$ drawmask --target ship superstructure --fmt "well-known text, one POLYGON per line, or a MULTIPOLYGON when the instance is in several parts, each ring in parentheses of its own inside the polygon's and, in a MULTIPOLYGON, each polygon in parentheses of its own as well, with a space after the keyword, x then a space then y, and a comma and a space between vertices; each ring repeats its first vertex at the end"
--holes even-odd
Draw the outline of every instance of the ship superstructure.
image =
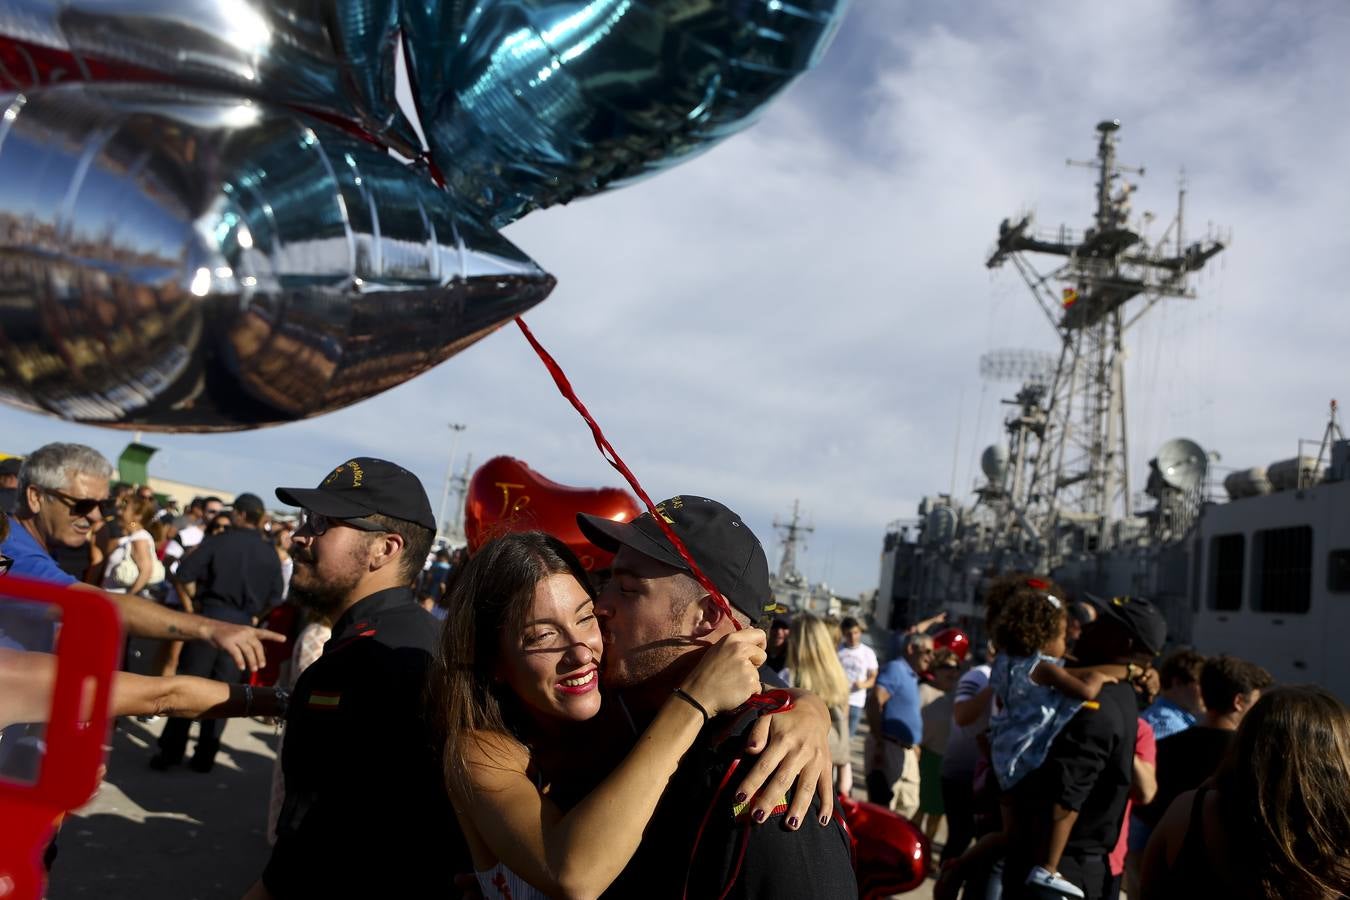
POLYGON ((895 523, 886 534, 875 617, 878 627, 897 629, 944 608, 980 641, 983 587, 997 574, 1013 570, 1050 574, 1072 590, 1106 596, 1129 593, 1152 597, 1165 609, 1174 643, 1192 643, 1205 652, 1235 652, 1266 665, 1278 678, 1317 681, 1350 698, 1350 655, 1333 651, 1326 636, 1350 628, 1350 445, 1338 429, 1335 405, 1316 457, 1301 446, 1295 458, 1228 474, 1225 504, 1213 477, 1216 455, 1181 436, 1163 443, 1142 474, 1131 468, 1125 388, 1126 342, 1132 327, 1164 299, 1194 299, 1193 276, 1230 243, 1214 233, 1188 243, 1185 232, 1185 186, 1179 189, 1176 215, 1155 240, 1145 235, 1152 216, 1131 211, 1132 180, 1144 171, 1120 164, 1116 155, 1120 126, 1114 119, 1097 125, 1097 159, 1085 164, 1096 172, 1094 218, 1088 229, 1037 231, 1030 215, 1002 221, 987 267, 1015 267, 1057 336, 1057 351, 998 350, 980 359, 982 377, 1016 384, 1004 423, 1005 441, 987 448, 980 462, 984 478, 971 499, 942 494, 922 498, 915 521, 895 523), (1138 486, 1153 506, 1136 509, 1138 486))

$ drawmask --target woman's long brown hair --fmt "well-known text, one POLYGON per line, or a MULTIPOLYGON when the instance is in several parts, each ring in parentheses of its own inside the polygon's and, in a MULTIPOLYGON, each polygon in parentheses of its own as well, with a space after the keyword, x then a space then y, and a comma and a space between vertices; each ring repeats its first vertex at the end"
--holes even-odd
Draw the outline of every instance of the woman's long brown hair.
POLYGON ((510 734, 524 742, 524 723, 509 689, 496 678, 503 634, 514 634, 522 628, 534 601, 536 585, 554 574, 570 574, 589 592, 589 577, 570 549, 556 537, 540 532, 510 533, 484 544, 464 566, 451 591, 438 659, 432 673, 430 692, 444 746, 444 777, 453 798, 469 794, 469 775, 465 755, 465 742, 487 733, 510 734))
POLYGON ((1303 685, 1271 689, 1246 713, 1218 776, 1219 800, 1227 833, 1231 836, 1232 861, 1265 898, 1335 898, 1350 893, 1350 733, 1350 709, 1322 687, 1303 685))

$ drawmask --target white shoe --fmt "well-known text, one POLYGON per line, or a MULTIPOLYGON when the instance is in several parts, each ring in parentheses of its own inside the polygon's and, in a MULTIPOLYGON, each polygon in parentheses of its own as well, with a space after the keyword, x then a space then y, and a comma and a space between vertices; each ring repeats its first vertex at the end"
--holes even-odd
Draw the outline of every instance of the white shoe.
POLYGON ((1043 867, 1037 866, 1030 871, 1025 883, 1055 891, 1067 897, 1080 898, 1086 897, 1083 890, 1062 877, 1057 873, 1051 872, 1043 867))

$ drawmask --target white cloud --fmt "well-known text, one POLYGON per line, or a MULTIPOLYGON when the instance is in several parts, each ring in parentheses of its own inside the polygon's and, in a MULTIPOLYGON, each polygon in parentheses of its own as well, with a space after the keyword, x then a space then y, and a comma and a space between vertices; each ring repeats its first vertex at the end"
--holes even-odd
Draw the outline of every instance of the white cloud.
MULTIPOLYGON (((1121 160, 1148 165, 1134 206, 1170 215, 1180 166, 1189 176, 1188 232, 1197 236, 1210 221, 1233 229, 1235 244, 1200 281, 1200 300, 1164 303, 1131 338, 1132 476, 1141 483, 1146 459, 1163 439, 1182 433, 1223 452, 1225 464, 1262 464, 1294 452, 1296 437, 1320 434, 1326 399, 1347 388, 1343 357, 1347 316, 1341 309, 1350 136, 1342 111, 1350 18, 1338 2, 1244 9, 1211 3, 917 5, 859 1, 821 69, 791 90, 757 127, 682 168, 622 191, 530 216, 507 235, 559 278, 558 290, 527 318, 651 493, 706 492, 737 507, 768 544, 772 521, 798 498, 816 526, 805 561, 808 574, 850 592, 874 588, 882 530, 890 519, 910 516, 919 497, 951 485, 954 435, 961 420, 958 488, 970 485, 978 448, 998 438, 1002 387, 982 388, 975 371, 978 354, 1002 346, 1054 347, 1051 332, 1013 272, 983 269, 1000 218, 1034 207, 1042 224, 1084 226, 1091 211, 1091 173, 1063 168, 1064 158, 1091 159, 1096 121, 1122 118, 1121 160)), ((415 468, 438 500, 451 421, 467 422, 460 455, 515 454, 555 480, 578 484, 619 483, 513 326, 395 392, 319 420, 235 437, 163 437, 165 475, 263 490, 273 481, 312 482, 335 461, 357 451, 388 456, 415 468)), ((121 437, 4 412, 7 450, 75 432, 113 451, 121 437)))

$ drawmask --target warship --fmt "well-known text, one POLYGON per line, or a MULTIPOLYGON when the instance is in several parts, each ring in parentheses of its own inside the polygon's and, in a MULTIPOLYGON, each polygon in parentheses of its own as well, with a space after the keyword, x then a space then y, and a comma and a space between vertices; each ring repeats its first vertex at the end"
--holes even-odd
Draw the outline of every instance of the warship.
POLYGON ((1168 298, 1196 298, 1195 277, 1231 240, 1212 231, 1194 242, 1185 238, 1185 186, 1179 188, 1176 216, 1156 240, 1145 234, 1151 215, 1131 216, 1132 177, 1144 172, 1117 161, 1118 120, 1098 123, 1096 159, 1074 164, 1095 169, 1095 217, 1088 229, 1038 230, 1030 215, 1001 222, 988 268, 1014 267, 1057 337, 1058 351, 996 350, 980 358, 981 376, 1014 385, 1002 441, 985 449, 980 462, 983 479, 968 498, 949 493, 923 497, 913 518, 891 524, 883 541, 880 582, 873 617, 878 629, 895 630, 943 610, 982 647, 982 592, 994 576, 1015 570, 1050 576, 1077 597, 1145 596, 1156 602, 1168 617, 1170 645, 1189 645, 1206 654, 1228 653, 1261 663, 1280 681, 1318 683, 1350 702, 1350 656, 1338 646, 1339 636, 1350 632, 1350 445, 1341 429, 1334 399, 1320 440, 1289 440, 1297 455, 1264 466, 1230 471, 1219 485, 1214 463, 1220 458, 1184 436, 1165 441, 1148 464, 1139 498, 1132 492, 1125 391, 1126 339, 1140 320, 1168 298))

